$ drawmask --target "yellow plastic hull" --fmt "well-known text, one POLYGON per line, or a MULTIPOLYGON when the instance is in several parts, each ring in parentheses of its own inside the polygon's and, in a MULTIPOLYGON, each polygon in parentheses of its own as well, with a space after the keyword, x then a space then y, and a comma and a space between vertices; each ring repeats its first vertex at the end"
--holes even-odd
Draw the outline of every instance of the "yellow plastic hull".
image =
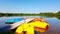
POLYGON ((23 24, 17 28, 16 32, 14 33, 17 34, 24 34, 23 31, 26 31, 26 34, 34 34, 34 27, 28 24, 25 23, 23 24))

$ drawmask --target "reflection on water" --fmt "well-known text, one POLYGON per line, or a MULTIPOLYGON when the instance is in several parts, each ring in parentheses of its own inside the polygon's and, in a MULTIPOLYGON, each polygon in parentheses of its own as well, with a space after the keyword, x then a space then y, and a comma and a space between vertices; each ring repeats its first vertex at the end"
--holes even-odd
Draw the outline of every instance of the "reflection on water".
MULTIPOLYGON (((44 17, 49 24, 50 24, 50 26, 49 30, 43 33, 39 33, 38 31, 38 34, 60 34, 60 20, 55 17, 50 17, 52 18, 48 17, 50 18, 46 17, 43 16, 43 19, 44 17)), ((40 18, 42 16, 16 16, 18 17, 14 16, 15 17, 11 16, 13 17, 0 17, 0 28, 3 26, 10 25, 8 24, 3 23, 6 22, 4 21, 10 18, 21 18, 19 17, 28 18, 40 18)), ((13 34, 13 31, 10 31, 12 32, 8 32, 11 34, 13 34)))

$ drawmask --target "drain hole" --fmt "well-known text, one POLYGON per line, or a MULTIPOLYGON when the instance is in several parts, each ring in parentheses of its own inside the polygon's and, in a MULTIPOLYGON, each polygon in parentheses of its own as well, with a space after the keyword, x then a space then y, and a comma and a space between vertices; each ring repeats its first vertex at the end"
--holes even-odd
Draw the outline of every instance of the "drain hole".
POLYGON ((25 34, 26 34, 26 31, 21 31, 25 34))

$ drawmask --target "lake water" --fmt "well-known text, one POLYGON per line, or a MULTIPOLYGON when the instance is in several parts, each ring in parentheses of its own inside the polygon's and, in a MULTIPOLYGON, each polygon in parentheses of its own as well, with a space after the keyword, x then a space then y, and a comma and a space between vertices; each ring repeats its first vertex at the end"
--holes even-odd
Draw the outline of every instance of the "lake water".
MULTIPOLYGON (((7 25, 8 25, 10 24, 5 24, 5 20, 6 20, 10 18, 21 18, 19 17, 28 18, 41 18, 41 17, 46 19, 46 21, 50 24, 50 28, 48 29, 49 30, 43 33, 37 33, 40 34, 60 34, 60 20, 58 18, 54 17, 50 17, 38 16, 12 16, 10 17, 0 17, 0 29, 3 25, 3 27, 7 25)), ((12 33, 11 32, 11 34, 12 34, 12 33)))

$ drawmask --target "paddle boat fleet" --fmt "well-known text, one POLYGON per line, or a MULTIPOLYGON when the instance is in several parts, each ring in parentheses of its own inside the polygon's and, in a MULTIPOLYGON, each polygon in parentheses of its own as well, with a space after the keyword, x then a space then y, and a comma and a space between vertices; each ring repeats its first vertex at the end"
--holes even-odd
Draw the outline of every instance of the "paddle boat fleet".
POLYGON ((35 31, 40 32, 44 32, 48 30, 49 29, 49 25, 48 22, 46 22, 44 18, 17 18, 13 19, 9 19, 5 21, 7 22, 4 23, 12 25, 11 26, 10 30, 11 29, 13 29, 17 28, 15 32, 15 34, 35 34, 34 30, 35 31))

